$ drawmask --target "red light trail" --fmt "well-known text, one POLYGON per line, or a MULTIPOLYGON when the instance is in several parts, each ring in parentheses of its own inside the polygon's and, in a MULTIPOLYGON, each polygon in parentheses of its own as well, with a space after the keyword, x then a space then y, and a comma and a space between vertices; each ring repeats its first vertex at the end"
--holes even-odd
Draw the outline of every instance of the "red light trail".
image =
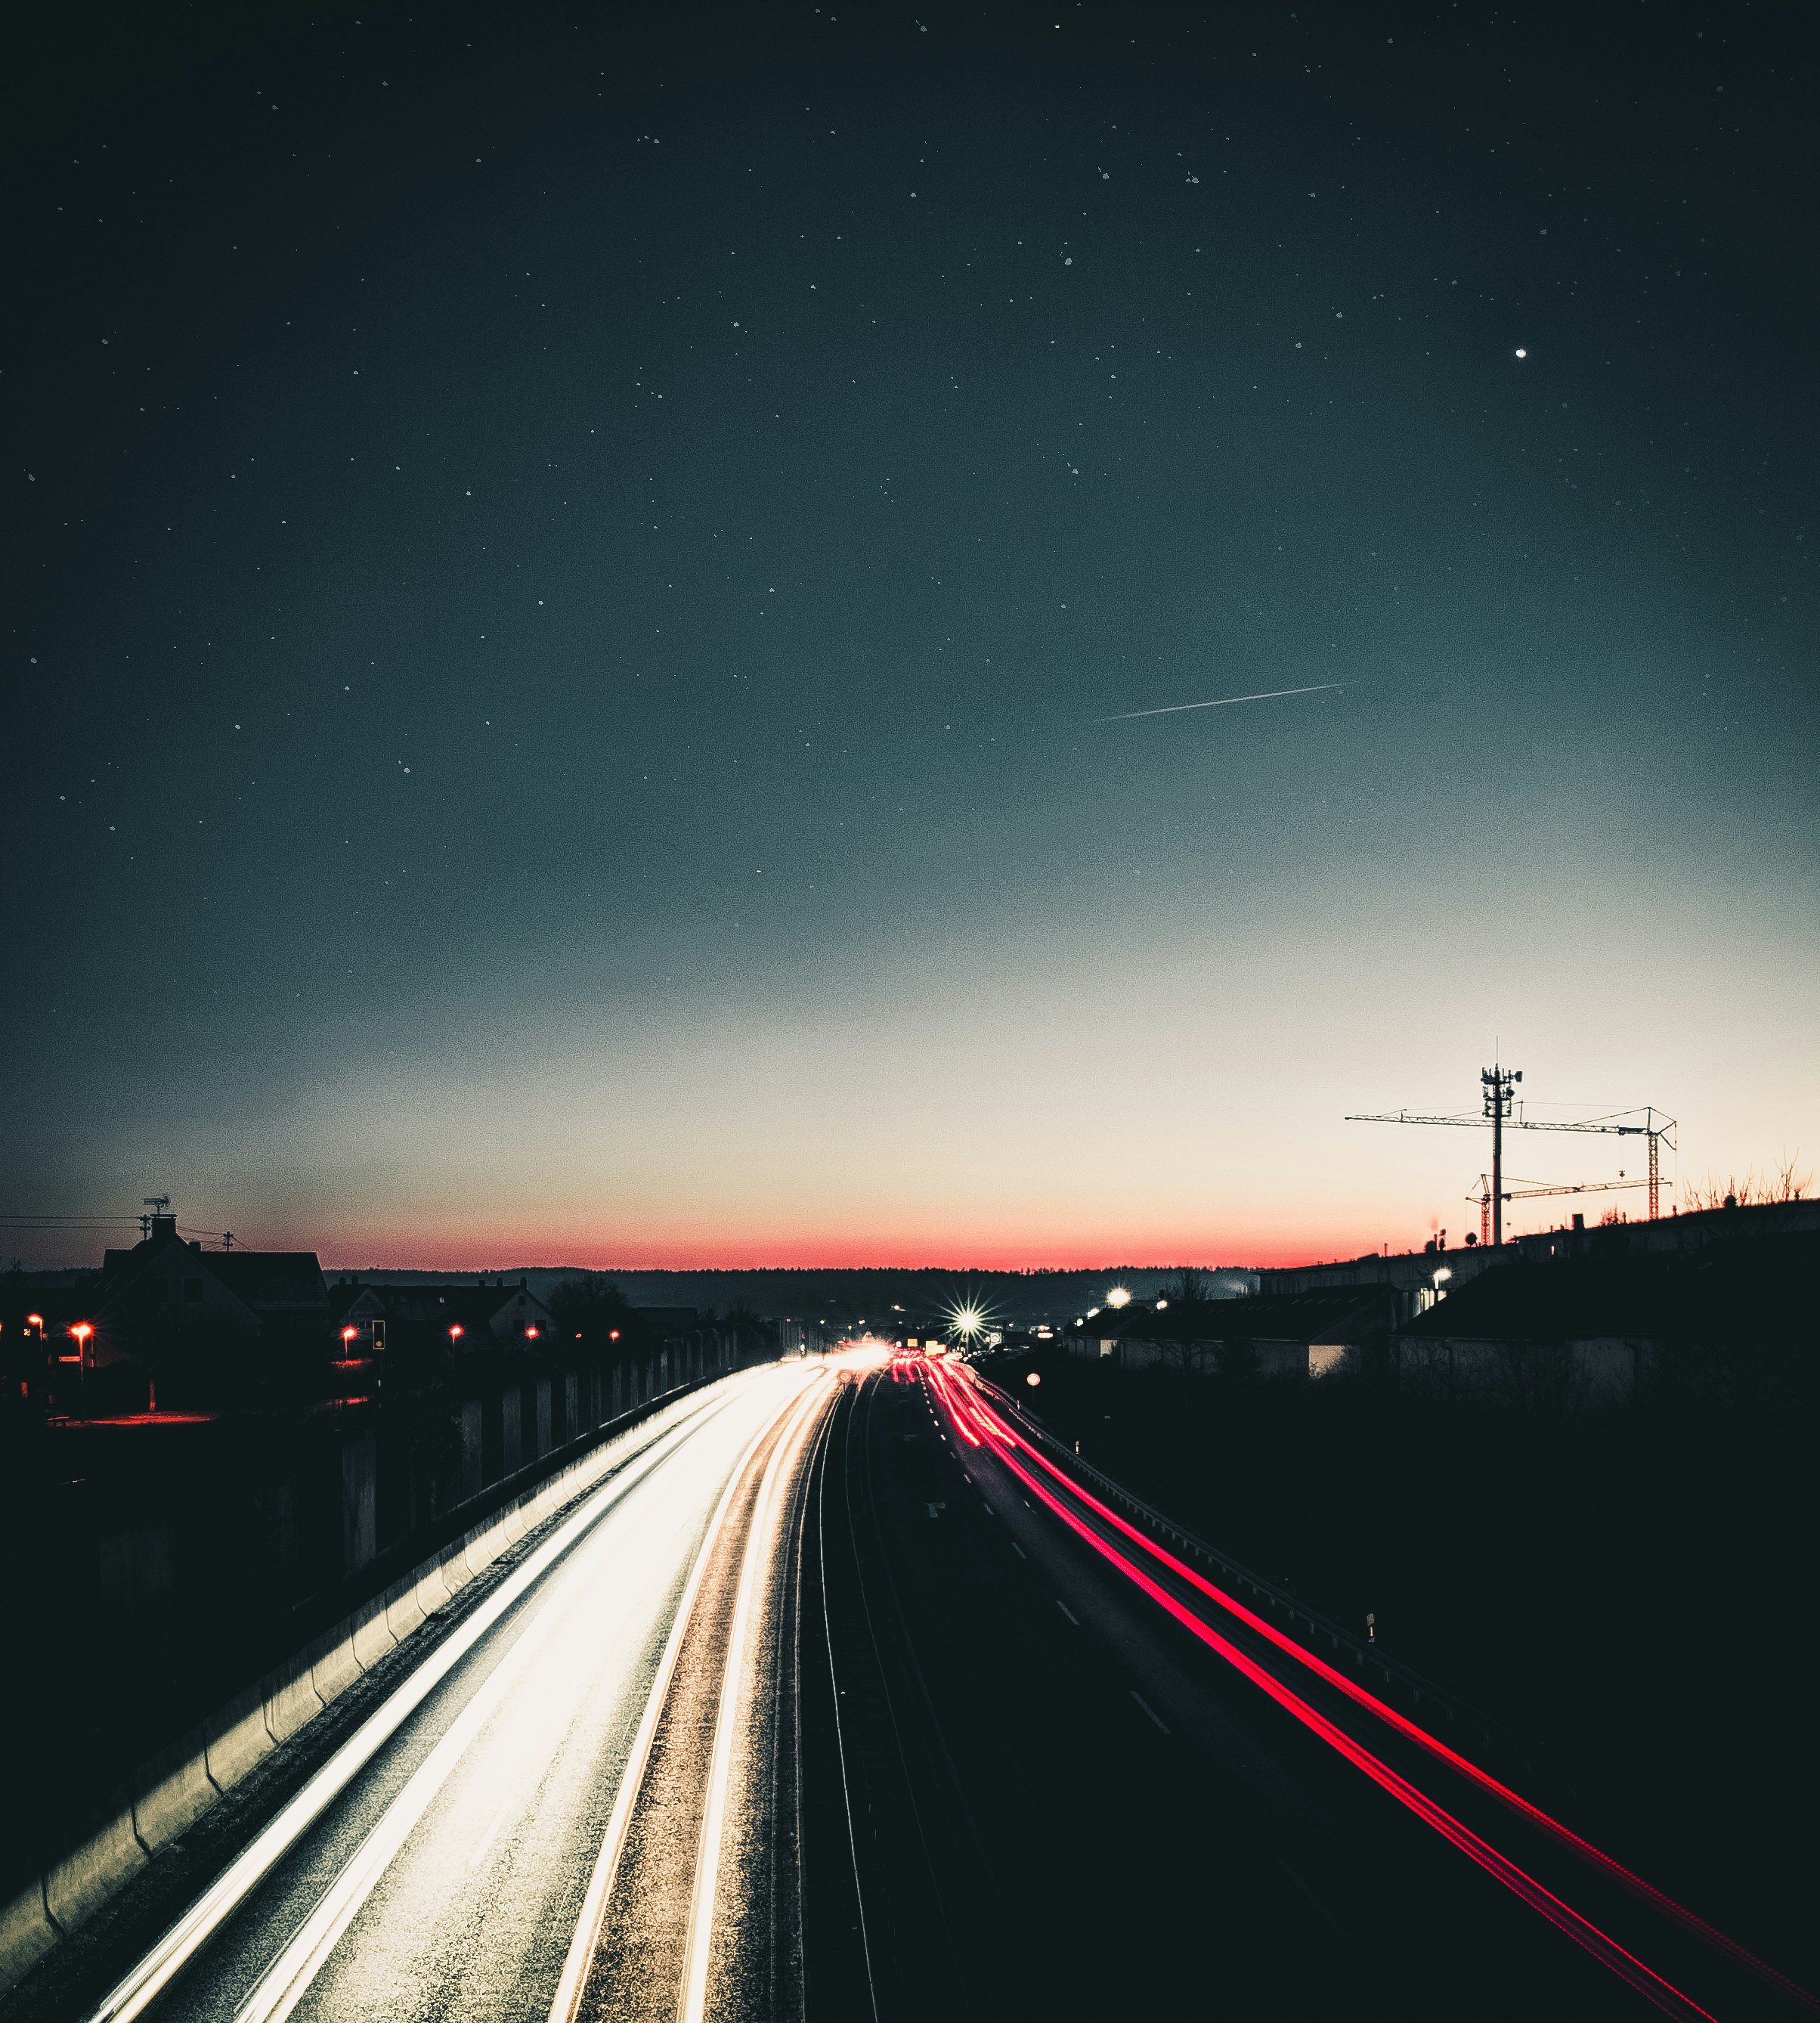
POLYGON ((1065 1487, 1069 1494, 1235 1617, 1380 1718, 1660 1911, 1791 1999, 1818 2013, 1819 1999, 1500 1781, 1238 1601, 1091 1494, 1040 1450, 1016 1436, 981 1399, 974 1398, 974 1408, 996 1436, 1012 1442, 1065 1487))
POLYGON ((1065 1486, 1069 1494, 1179 1576, 1361 1706, 1732 1959, 1804 2007, 1820 2008, 1805 1991, 1563 1826, 1237 1601, 1095 1498, 1061 1468, 1015 1434, 975 1392, 971 1373, 964 1393, 954 1371, 928 1363, 924 1372, 958 1433, 975 1448, 992 1440, 1007 1469, 1065 1524, 1195 1635, 1392 1795, 1639 1992, 1672 2015, 1707 2017, 1709 2014, 1456 1819, 1224 1637, 1102 1537, 1011 1456, 1009 1448, 1018 1447, 1065 1486))

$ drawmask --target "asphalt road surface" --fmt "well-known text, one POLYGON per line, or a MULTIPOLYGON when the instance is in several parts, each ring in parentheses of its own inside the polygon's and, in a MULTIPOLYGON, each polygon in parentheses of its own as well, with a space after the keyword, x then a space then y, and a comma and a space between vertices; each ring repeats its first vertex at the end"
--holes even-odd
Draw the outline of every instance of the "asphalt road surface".
POLYGON ((170 1970, 173 1938, 149 1949, 87 2014, 97 2018, 181 2018, 204 2023, 505 2018, 755 2018, 799 2009, 801 1903, 792 1860, 797 1777, 777 1743, 795 1735, 778 1633, 794 1621, 788 1551, 807 1447, 834 1388, 828 1368, 796 1363, 734 1378, 691 1401, 537 1543, 510 1580, 371 1713, 316 1777, 367 1752, 317 1815, 236 1898, 232 1878, 258 1868, 287 1814, 266 1823, 214 1886, 224 1914, 192 1907, 188 1929, 201 1940, 170 1970))
POLYGON ((1816 2007, 1370 1694, 1362 1669, 1305 1648, 1110 1505, 1013 1406, 951 1363, 857 1356, 747 1373, 681 1402, 626 1437, 613 1473, 282 1750, 0 2008, 0 2023, 191 2018, 199 2023, 941 2023, 1082 2018, 1505 2019, 1787 2015, 1816 2007))
POLYGON ((808 1499, 802 1673, 809 2016, 812 2018, 1160 2017, 1494 2018, 1793 2015, 1815 2007, 1563 1835, 1427 1746, 1413 1723, 1375 1708, 1358 1677, 1326 1677, 1241 1618, 1069 1486, 1068 1465, 953 1370, 907 1358, 842 1396, 823 1436, 808 1499))

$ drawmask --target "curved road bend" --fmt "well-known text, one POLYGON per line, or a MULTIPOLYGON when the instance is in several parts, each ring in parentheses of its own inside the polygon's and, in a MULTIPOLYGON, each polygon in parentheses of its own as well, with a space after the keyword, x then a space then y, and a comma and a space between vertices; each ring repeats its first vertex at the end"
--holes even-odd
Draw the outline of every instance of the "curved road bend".
POLYGON ((1092 1511, 1024 1449, 985 1435, 978 1396, 918 1359, 904 1359, 842 1394, 818 1447, 805 1514, 802 1683, 809 2023, 844 2019, 1160 2017, 1486 2018, 1795 2016, 1804 2008, 1678 1924, 1233 1617, 1092 1511), (1230 1647, 1226 1655, 1181 1619, 1192 1614, 1230 1647), (1116 1567, 1108 1546, 1142 1573, 1154 1593, 1116 1567), (1508 1867, 1493 1873, 1464 1845, 1508 1867), (1587 1951, 1588 1930, 1614 1950, 1587 1951), (1449 1840, 1436 1814, 1470 1838, 1449 1840))
POLYGON ((839 1377, 823 1365, 791 1364, 747 1374, 709 1392, 576 1509, 566 1549, 489 1624, 334 1798, 152 1999, 157 1955, 128 1974, 93 2017, 193 2019, 193 2023, 416 2023, 416 2019, 764 2018, 799 2010, 801 1908, 795 1871, 795 1714, 779 1637, 795 1624, 789 1533, 799 1509, 803 1463, 839 1377))

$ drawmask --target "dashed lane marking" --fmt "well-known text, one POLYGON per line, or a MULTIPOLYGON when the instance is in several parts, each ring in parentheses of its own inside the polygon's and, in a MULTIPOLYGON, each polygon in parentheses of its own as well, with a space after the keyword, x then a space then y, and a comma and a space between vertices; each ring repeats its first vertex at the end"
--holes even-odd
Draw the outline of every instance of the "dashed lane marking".
POLYGON ((1142 1711, 1162 1733, 1168 1735, 1172 1732, 1144 1699, 1133 1688, 1130 1696, 1142 1711))

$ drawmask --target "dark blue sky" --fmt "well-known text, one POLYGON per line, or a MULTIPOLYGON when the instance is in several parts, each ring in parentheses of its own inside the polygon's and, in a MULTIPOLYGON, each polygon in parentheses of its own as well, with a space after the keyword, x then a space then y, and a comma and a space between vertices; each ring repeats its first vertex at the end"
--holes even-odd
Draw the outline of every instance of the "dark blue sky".
MULTIPOLYGON (((196 1226, 318 1244, 342 1262, 1038 1260, 1342 1250, 1459 1224, 1480 1148, 1342 1125, 1347 1108, 1466 1105, 1500 1038, 1539 1105, 1655 1103, 1684 1118, 1683 1173, 1697 1180, 1820 1142, 1816 1074, 1811 182, 1804 121, 1815 38, 1795 8, 1302 9, 1178 16, 1070 5, 1050 12, 334 8, 50 24, 21 69, 15 317, 2 372, 14 465, 4 1129, 16 1215, 123 1213, 163 1188, 196 1226), (1116 713, 1331 682, 1321 693, 1123 722, 1116 713)), ((91 1235, 17 1235, 31 1254, 86 1256, 91 1235)), ((1536 1178, 1609 1177, 1594 1151, 1536 1178)))

